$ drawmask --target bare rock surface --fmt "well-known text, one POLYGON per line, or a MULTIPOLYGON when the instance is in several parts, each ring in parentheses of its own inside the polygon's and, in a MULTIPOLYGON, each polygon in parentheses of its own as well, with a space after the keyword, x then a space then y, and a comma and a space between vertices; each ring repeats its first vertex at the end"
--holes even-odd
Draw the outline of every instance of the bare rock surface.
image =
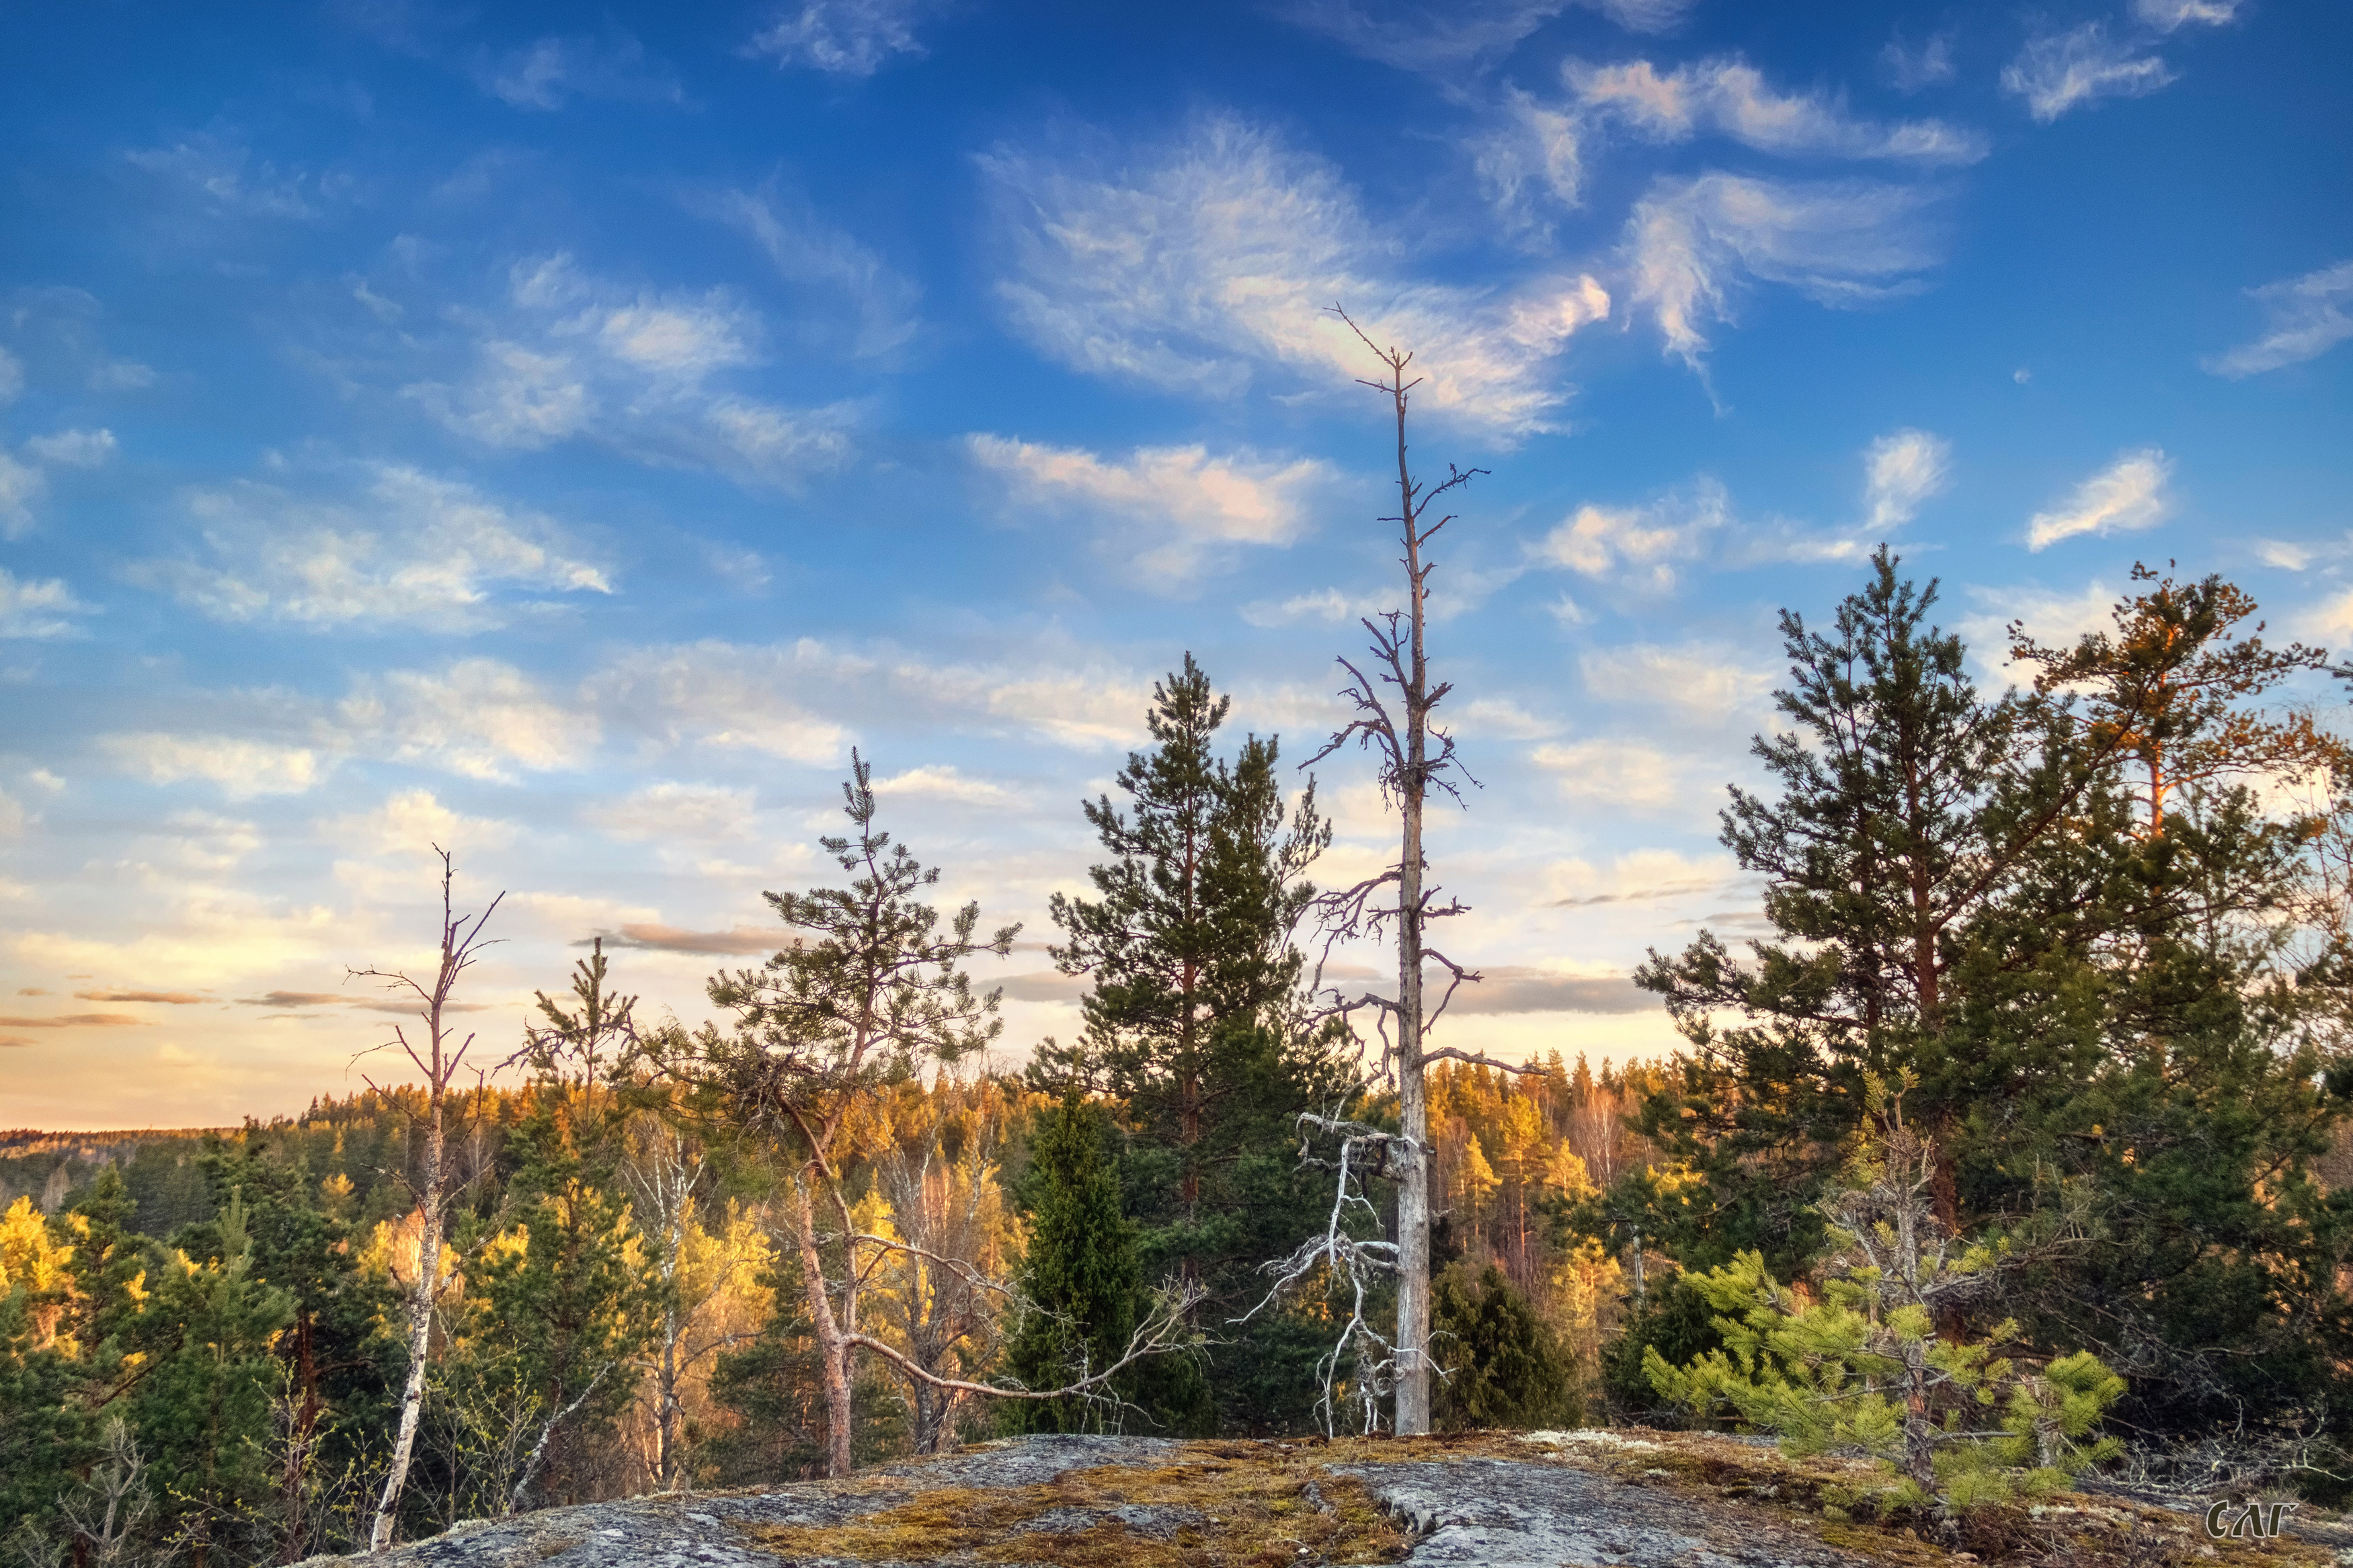
POLYGON ((1734 1507, 1702 1505, 1670 1492, 1555 1463, 1474 1459, 1337 1467, 1337 1472, 1365 1479, 1381 1502, 1410 1522, 1420 1538, 1405 1561, 1412 1568, 1863 1568, 1867 1562, 1734 1507))
MULTIPOLYGON (((980 1446, 950 1456, 883 1467, 842 1482, 807 1482, 739 1493, 652 1497, 535 1512, 502 1521, 468 1523, 376 1559, 384 1568, 874 1568, 987 1562, 1004 1568, 1050 1567, 1070 1560, 1056 1543, 1130 1544, 1140 1562, 1222 1563, 1216 1515, 1204 1506, 1170 1506, 1123 1497, 1114 1485, 1012 1519, 979 1548, 969 1537, 909 1540, 876 1556, 871 1535, 846 1550, 828 1544, 836 1530, 902 1515, 920 1500, 956 1499, 978 1509, 991 1493, 1018 1494, 1108 1466, 1134 1467, 1140 1475, 1197 1460, 1234 1468, 1260 1452, 1295 1473, 1305 1463, 1335 1491, 1355 1479, 1404 1529, 1409 1568, 1861 1568, 1865 1561, 1736 1504, 1686 1497, 1638 1478, 1620 1479, 1530 1449, 1529 1458, 1436 1458, 1314 1466, 1315 1451, 1285 1445, 1208 1445, 1131 1437, 1037 1436, 980 1446)), ((1311 1479, 1298 1491, 1300 1509, 1328 1515, 1332 1509, 1311 1479)), ((1299 1546, 1299 1563, 1356 1562, 1299 1546)))

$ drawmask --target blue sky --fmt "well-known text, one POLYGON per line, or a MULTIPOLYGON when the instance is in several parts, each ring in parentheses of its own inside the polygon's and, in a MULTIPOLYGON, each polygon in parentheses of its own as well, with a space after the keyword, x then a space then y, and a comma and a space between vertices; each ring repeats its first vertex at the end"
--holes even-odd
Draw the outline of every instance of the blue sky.
MULTIPOLYGON (((433 931, 428 842, 454 847, 467 904, 506 891, 469 1017, 500 1055, 591 934, 612 939, 624 984, 692 1020, 710 969, 767 939, 759 891, 812 880, 851 745, 875 760, 889 823, 990 915, 1029 922, 1005 981, 1008 1057, 1076 1026, 1075 984, 1050 973, 1047 896, 1080 882, 1092 849, 1077 808, 1139 741, 1151 681, 1192 649, 1236 700, 1235 721, 1303 757, 1337 717, 1334 656, 1362 644, 1354 616, 1394 603, 1382 414, 1331 302, 1419 355, 1417 456, 1487 468, 1444 538, 1435 648, 1477 793, 1433 835, 1439 876, 1474 907, 1451 944, 1492 977, 1451 1039, 1503 1051, 1658 1052, 1672 1035, 1624 977, 1646 947, 1753 930, 1756 896, 1714 841, 1715 810, 1771 708, 1778 605, 1824 615, 1887 539, 1988 657, 2012 616, 2053 637, 2097 621, 2140 557, 2232 575, 2294 636, 2353 642, 2353 349, 2351 12, 2279 0, 2080 0, 2026 9, 1677 0, 1121 7, 869 0, 603 9, 338 0, 315 6, 16 5, 0 26, 0 1059, 12 1125, 185 1124, 286 1110, 394 1068, 364 1051, 396 1021, 345 967, 419 963, 433 931)), ((1366 764, 1350 756, 1318 770, 1341 830, 1330 877, 1376 865, 1388 838, 1366 764)))

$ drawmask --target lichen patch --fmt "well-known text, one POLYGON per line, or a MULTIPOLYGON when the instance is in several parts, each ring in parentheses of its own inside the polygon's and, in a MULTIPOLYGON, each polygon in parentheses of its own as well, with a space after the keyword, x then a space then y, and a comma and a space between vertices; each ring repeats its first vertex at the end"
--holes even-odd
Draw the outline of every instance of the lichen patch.
POLYGON ((1402 1560, 1412 1542, 1406 1530, 1379 1508, 1362 1483, 1314 1463, 1228 1460, 1213 1457, 1158 1467, 1105 1466, 1068 1472, 1049 1484, 1001 1489, 951 1488, 926 1491, 907 1503, 834 1527, 766 1526, 747 1532, 765 1549, 789 1561, 819 1558, 913 1564, 1038 1563, 1058 1568, 1286 1568, 1304 1564, 1381 1564, 1402 1560))

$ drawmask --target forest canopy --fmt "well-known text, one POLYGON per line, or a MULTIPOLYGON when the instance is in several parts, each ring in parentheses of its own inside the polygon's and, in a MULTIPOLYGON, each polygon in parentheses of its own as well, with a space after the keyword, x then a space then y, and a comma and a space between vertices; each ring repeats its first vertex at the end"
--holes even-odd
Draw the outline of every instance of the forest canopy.
MULTIPOLYGON (((1054 960, 1087 984, 1082 1033, 1011 1058, 965 963, 1017 934, 931 902, 938 873, 890 837, 859 758, 830 886, 770 894, 775 956, 710 980, 718 1021, 691 1031, 631 995, 601 947, 553 985, 490 1078, 371 1090, 234 1130, 96 1140, 11 1134, 0 1173, 0 1535, 29 1560, 284 1562, 553 1502, 812 1476, 1011 1429, 1295 1435, 1388 1397, 1365 1363, 1334 1359, 1337 1279, 1269 1296, 1268 1267, 1344 1215, 1366 1244, 1395 1221, 1393 1184, 1376 1167, 1342 1196, 1331 1127, 1397 1128, 1398 1088, 1316 981, 1322 816, 1274 737, 1231 736, 1211 677, 1189 657, 1155 689, 1147 748, 1082 813, 1100 858, 1052 908, 1054 960)), ((1763 935, 1740 946, 1708 932, 1641 967, 1684 1043, 1662 1060, 1588 1062, 1573 1037, 1525 1065, 1437 1061, 1427 1076, 1432 1421, 1443 1427, 1617 1420, 1753 1426, 1803 1442, 1878 1441, 1912 1482, 1950 1495, 2098 1463, 2154 1479, 2194 1464, 2334 1499, 2353 1474, 2335 1436, 2352 1414, 2353 1081, 2353 768, 2324 650, 2273 641, 2232 584, 2142 567, 2105 628, 2053 647, 2012 626, 2003 647, 1971 650, 1936 622, 1937 592, 1883 549, 1826 617, 1783 614, 1787 683, 1721 817, 1724 845, 1763 885, 1763 935), (1891 1413, 1892 1368, 1910 1355, 1922 1402, 2000 1399, 2009 1422, 1968 1450, 1891 1413), (1843 1398, 1859 1413, 1808 1426, 1791 1389, 1843 1398), (1933 1254, 1901 1300, 1886 1281, 1933 1254)))

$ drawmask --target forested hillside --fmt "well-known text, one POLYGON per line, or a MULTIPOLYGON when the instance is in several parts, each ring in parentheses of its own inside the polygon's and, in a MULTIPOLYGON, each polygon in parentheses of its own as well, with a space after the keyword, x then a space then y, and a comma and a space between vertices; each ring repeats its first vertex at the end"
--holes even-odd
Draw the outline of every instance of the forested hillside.
MULTIPOLYGON (((1153 742, 1084 813, 1103 847, 1083 893, 1056 900, 1056 962, 1090 983, 1081 1038, 1040 1042, 1017 1074, 963 963, 1013 938, 926 902, 934 875, 880 827, 862 761, 846 791, 839 885, 776 895, 777 956, 710 981, 723 1022, 689 1032, 633 995, 601 948, 541 997, 538 1016, 463 1072, 438 1028, 481 926, 452 913, 408 1043, 426 1085, 315 1101, 301 1117, 204 1133, 9 1135, 0 1171, 0 1529, 29 1562, 287 1562, 548 1503, 815 1475, 1014 1428, 1282 1436, 1381 1412, 1381 1373, 1335 1338, 1352 1308, 1337 1272, 1273 1294, 1268 1265, 1328 1228, 1375 1248, 1396 1220, 1385 1167, 1341 1174, 1332 1127, 1395 1127, 1398 1100, 1311 965, 1323 826, 1311 791, 1290 794, 1273 738, 1222 738, 1225 705, 1189 658, 1155 692, 1153 742)), ((2353 1170, 2347 1166, 2353 759, 2337 738, 2321 650, 2268 645, 2235 588, 2142 573, 2108 629, 2061 648, 2010 635, 2019 688, 1981 690, 1933 601, 1884 552, 1825 626, 1789 613, 1779 728, 1755 742, 1768 784, 1732 794, 1724 841, 1763 882, 1771 936, 1741 953, 1708 933, 1642 970, 1689 1042, 1669 1060, 1592 1065, 1570 1043, 1523 1067, 1440 1061, 1428 1073, 1437 1425, 1556 1426, 1608 1419, 1746 1426, 1885 1453, 1901 1481, 1957 1508, 2099 1463, 2155 1484, 2289 1485, 2334 1500, 2353 1473, 2337 1436, 2353 1412, 2353 1170)))

